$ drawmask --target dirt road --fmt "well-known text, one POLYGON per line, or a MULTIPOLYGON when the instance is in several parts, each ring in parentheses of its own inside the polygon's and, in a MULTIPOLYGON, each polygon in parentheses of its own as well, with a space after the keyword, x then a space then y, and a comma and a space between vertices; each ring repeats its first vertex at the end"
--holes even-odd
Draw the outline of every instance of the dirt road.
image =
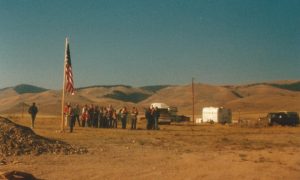
MULTIPOLYGON (((43 179, 163 179, 290 179, 300 179, 300 127, 241 128, 236 126, 210 125, 202 125, 196 126, 185 124, 181 124, 160 126, 160 131, 144 130, 144 123, 139 124, 139 130, 106 129, 83 128, 76 126, 74 133, 58 133, 59 123, 59 118, 45 118, 37 120, 35 132, 40 135, 65 141, 69 143, 87 147, 89 152, 83 155, 45 155, 35 156, 31 155, 5 158, 7 165, 0 165, 0 171, 19 170, 32 173, 36 177, 43 179)), ((29 126, 29 120, 17 120, 14 122, 29 126)))

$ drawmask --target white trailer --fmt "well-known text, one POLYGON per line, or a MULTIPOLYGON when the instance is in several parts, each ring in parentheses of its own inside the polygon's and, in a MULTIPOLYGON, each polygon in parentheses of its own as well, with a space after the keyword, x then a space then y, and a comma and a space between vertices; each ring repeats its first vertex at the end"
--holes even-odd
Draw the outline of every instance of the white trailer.
POLYGON ((206 122, 223 123, 221 124, 227 123, 231 123, 232 115, 231 111, 232 110, 221 107, 204 107, 202 110, 202 117, 201 122, 205 123, 206 122))

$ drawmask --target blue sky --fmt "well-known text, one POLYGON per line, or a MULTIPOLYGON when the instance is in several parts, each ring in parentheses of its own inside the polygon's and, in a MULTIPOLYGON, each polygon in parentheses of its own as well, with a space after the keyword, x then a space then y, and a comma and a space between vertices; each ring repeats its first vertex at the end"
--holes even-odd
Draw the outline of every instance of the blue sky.
POLYGON ((22 83, 31 84, 47 88, 60 89, 62 85, 65 36, 69 37, 74 77, 75 87, 122 84, 137 86, 169 84, 189 84, 193 76, 197 82, 213 84, 239 84, 290 79, 300 79, 300 0, 151 0, 0 0, 0 88, 17 85, 22 83))

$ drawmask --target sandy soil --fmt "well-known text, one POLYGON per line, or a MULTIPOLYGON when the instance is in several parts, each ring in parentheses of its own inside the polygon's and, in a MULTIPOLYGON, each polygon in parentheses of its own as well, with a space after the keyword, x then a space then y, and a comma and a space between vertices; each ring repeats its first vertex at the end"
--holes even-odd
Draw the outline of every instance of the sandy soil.
MULTIPOLYGON (((137 130, 80 128, 77 124, 74 133, 58 133, 60 122, 59 118, 48 117, 44 118, 38 117, 35 132, 43 136, 63 140, 69 143, 87 147, 89 152, 83 155, 51 155, 8 157, 4 159, 9 163, 0 166, 0 172, 12 170, 18 170, 32 173, 36 177, 43 179, 163 179, 290 179, 300 179, 300 127, 243 128, 235 126, 219 125, 199 125, 183 124, 161 125, 159 131, 146 131, 144 122, 139 122, 137 130)), ((28 117, 22 120, 16 118, 15 122, 25 125, 30 126, 28 117)))

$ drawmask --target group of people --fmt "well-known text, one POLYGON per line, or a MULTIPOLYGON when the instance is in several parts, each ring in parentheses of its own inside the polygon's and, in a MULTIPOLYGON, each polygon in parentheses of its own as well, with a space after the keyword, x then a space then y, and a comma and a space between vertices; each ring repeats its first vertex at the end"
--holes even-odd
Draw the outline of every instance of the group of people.
MULTIPOLYGON (((126 129, 128 119, 130 119, 131 125, 131 129, 137 129, 137 121, 139 113, 137 107, 133 107, 129 112, 125 106, 118 111, 111 106, 105 107, 94 106, 93 104, 89 105, 91 106, 85 105, 81 108, 77 103, 74 107, 69 103, 67 103, 64 108, 65 126, 70 127, 70 132, 73 132, 74 127, 77 121, 78 126, 84 127, 103 128, 118 128, 118 122, 121 122, 122 129, 126 129)), ((160 115, 158 108, 150 107, 145 110, 145 115, 147 122, 146 129, 151 130, 151 129, 158 130, 158 122, 160 115)), ((28 109, 29 114, 31 114, 32 122, 32 128, 34 128, 34 123, 38 109, 34 102, 28 109)))
POLYGON ((137 128, 136 123, 137 125, 137 117, 139 113, 137 108, 133 107, 131 111, 128 111, 126 107, 125 106, 118 111, 112 107, 112 105, 107 106, 109 107, 101 107, 92 105, 88 106, 89 105, 85 105, 81 108, 77 103, 74 107, 70 103, 66 104, 66 105, 64 109, 65 121, 65 125, 70 127, 70 132, 73 132, 73 129, 77 121, 79 126, 83 127, 104 128, 117 128, 118 126, 118 122, 121 122, 122 128, 122 129, 126 129, 127 123, 127 121, 130 116, 131 122, 131 129, 135 129, 137 128))
POLYGON ((146 109, 145 114, 145 115, 147 122, 147 127, 145 127, 149 130, 151 129, 158 130, 159 130, 158 123, 158 122, 160 115, 159 109, 156 107, 154 108, 153 106, 146 109))

